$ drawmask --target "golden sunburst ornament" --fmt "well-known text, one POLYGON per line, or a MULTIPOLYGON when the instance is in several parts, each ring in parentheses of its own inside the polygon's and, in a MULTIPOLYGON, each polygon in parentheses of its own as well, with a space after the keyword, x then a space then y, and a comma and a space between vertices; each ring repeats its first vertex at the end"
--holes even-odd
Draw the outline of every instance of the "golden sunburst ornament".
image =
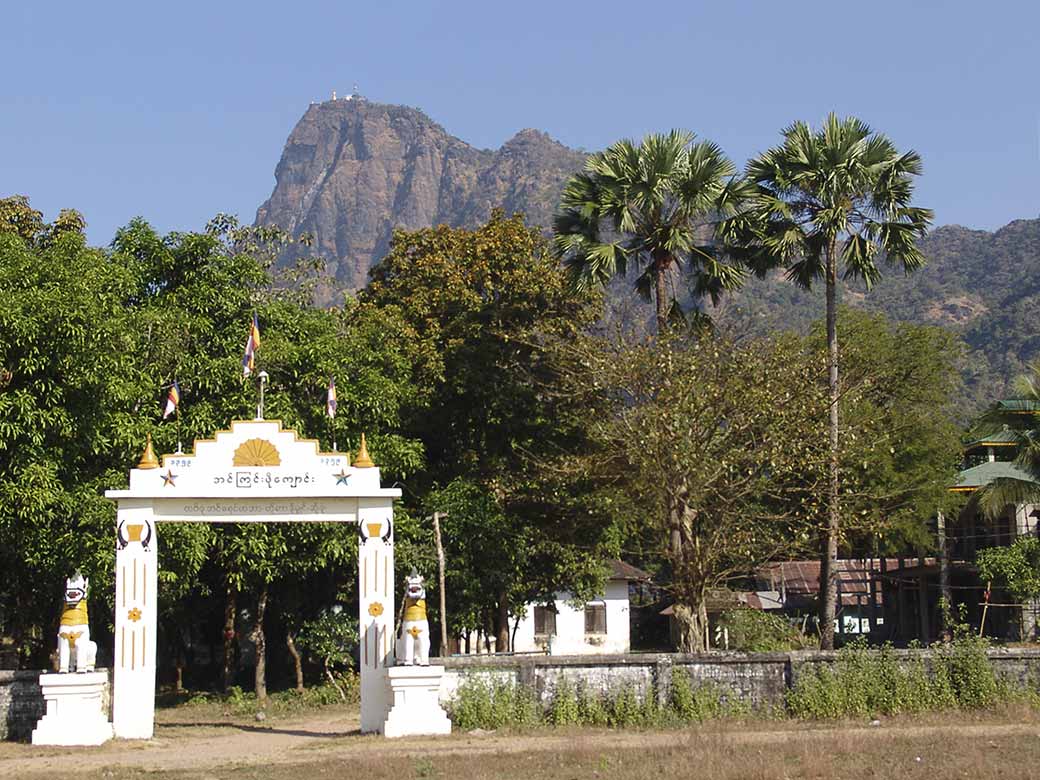
POLYGON ((142 613, 140 609, 134 607, 128 611, 128 619, 133 622, 137 622, 142 618, 142 613))
POLYGON ((370 604, 368 610, 369 614, 374 617, 379 617, 383 613, 384 609, 383 605, 378 602, 374 602, 370 604))
POLYGON ((280 465, 280 456, 275 446, 265 439, 255 438, 244 442, 236 449, 233 459, 233 467, 271 467, 280 465))

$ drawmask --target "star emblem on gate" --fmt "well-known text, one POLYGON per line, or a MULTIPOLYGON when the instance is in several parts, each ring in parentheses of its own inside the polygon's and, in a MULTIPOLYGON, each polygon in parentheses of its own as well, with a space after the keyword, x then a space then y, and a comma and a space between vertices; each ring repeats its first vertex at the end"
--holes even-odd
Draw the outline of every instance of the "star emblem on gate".
POLYGON ((348 485, 348 480, 351 475, 345 471, 342 467, 339 473, 334 473, 333 475, 336 479, 336 485, 348 485))
POLYGON ((175 486, 175 479, 179 476, 172 473, 172 469, 168 469, 167 474, 160 474, 160 475, 164 482, 164 486, 175 486))

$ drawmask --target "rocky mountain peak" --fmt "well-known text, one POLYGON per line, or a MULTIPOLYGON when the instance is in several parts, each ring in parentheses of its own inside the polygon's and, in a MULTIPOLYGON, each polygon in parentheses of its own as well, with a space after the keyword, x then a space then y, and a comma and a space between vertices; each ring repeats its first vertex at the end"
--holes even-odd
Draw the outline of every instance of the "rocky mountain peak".
POLYGON ((270 198, 257 210, 257 225, 276 225, 295 235, 310 233, 314 239, 314 251, 328 260, 330 300, 338 289, 357 289, 366 283, 368 270, 386 253, 394 228, 416 229, 439 224, 474 227, 487 219, 494 207, 525 214, 531 224, 547 227, 564 181, 581 167, 586 156, 559 143, 545 133, 534 129, 523 129, 496 151, 477 149, 449 133, 420 110, 406 106, 382 104, 355 97, 311 104, 290 134, 275 172, 276 184, 270 198))

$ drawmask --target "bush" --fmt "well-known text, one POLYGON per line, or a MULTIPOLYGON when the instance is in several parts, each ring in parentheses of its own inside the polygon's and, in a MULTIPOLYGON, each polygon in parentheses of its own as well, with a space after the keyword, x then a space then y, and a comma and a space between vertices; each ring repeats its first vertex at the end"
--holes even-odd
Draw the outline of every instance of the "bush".
POLYGON ((964 634, 951 644, 936 649, 930 671, 921 657, 912 657, 901 663, 889 645, 872 652, 861 640, 842 649, 833 668, 823 666, 803 670, 787 698, 789 714, 799 718, 828 719, 936 711, 951 709, 981 709, 991 707, 1003 700, 1026 694, 1022 687, 998 677, 986 654, 987 641, 964 634))
POLYGON ((489 729, 527 727, 539 724, 542 720, 542 710, 532 690, 510 683, 493 683, 488 680, 468 680, 461 685, 449 707, 449 714, 456 728, 467 731, 478 728, 489 729))
POLYGON ((780 652, 808 648, 815 642, 789 623, 785 618, 759 610, 745 607, 723 611, 717 624, 728 631, 728 649, 749 652, 780 652))
POLYGON ((555 726, 566 726, 579 724, 581 718, 578 698, 573 687, 565 677, 556 687, 551 702, 548 714, 548 721, 555 726))

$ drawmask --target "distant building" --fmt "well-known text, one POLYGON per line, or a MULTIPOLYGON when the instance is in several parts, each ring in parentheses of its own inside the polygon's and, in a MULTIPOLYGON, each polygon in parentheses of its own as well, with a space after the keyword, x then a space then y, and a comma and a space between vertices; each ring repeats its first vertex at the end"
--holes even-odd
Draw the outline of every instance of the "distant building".
POLYGON ((525 617, 520 620, 515 633, 513 652, 544 652, 556 655, 573 655, 629 652, 631 645, 631 633, 629 587, 632 582, 649 581, 650 575, 622 561, 610 561, 611 572, 603 594, 598 598, 577 606, 571 605, 572 594, 562 591, 555 594, 553 604, 528 604, 525 617))
MULTIPOLYGON (((621 653, 629 652, 631 644, 630 584, 649 582, 651 575, 621 561, 609 561, 611 572, 601 595, 585 603, 572 604, 573 595, 566 591, 555 592, 553 601, 548 603, 531 603, 526 605, 525 614, 514 626, 511 652, 568 655, 621 653)), ((481 647, 481 638, 490 645, 489 652, 495 652, 493 638, 472 635, 468 646, 475 652, 483 652, 486 648, 481 647)))

